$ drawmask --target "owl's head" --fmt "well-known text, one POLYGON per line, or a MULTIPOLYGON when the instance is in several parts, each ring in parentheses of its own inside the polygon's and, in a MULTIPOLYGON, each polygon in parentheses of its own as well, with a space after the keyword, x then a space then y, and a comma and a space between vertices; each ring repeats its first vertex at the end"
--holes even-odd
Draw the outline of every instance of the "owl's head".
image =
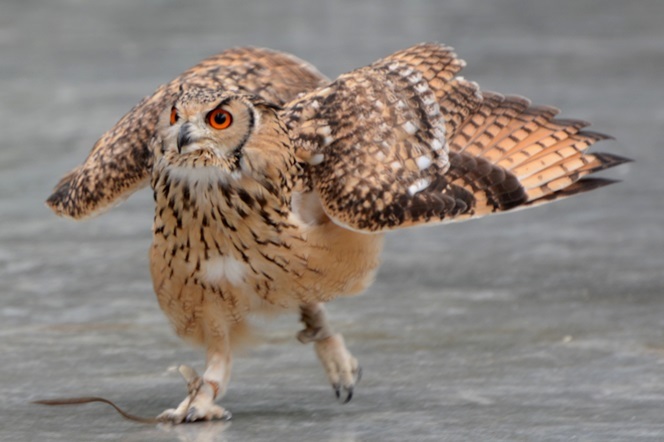
POLYGON ((230 94, 203 88, 193 88, 183 91, 171 108, 164 111, 159 121, 157 143, 154 147, 156 169, 165 168, 182 176, 198 176, 209 175, 213 178, 238 179, 251 177, 259 181, 289 173, 295 165, 294 155, 287 130, 278 117, 279 108, 255 96, 230 94))

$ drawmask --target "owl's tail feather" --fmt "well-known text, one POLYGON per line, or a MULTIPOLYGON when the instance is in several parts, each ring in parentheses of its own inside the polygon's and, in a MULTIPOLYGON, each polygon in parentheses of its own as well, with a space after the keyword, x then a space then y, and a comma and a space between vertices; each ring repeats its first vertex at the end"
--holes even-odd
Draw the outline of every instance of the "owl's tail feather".
POLYGON ((587 153, 588 148, 597 141, 611 139, 607 135, 585 130, 588 123, 578 120, 554 119, 559 110, 551 107, 531 106, 529 100, 521 97, 507 96, 489 92, 482 92, 478 101, 464 100, 469 105, 468 116, 464 121, 454 125, 450 145, 451 168, 448 173, 452 179, 451 184, 465 189, 473 194, 474 202, 467 212, 457 218, 475 217, 516 208, 532 206, 564 198, 610 184, 616 181, 600 178, 583 178, 593 173, 623 164, 632 160, 615 155, 604 153, 587 153))

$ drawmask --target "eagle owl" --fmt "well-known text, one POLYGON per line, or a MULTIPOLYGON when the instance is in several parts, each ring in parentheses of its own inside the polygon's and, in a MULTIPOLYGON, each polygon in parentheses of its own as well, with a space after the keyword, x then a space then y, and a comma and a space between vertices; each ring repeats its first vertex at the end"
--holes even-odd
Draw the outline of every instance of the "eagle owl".
POLYGON ((326 320, 323 304, 339 296, 358 294, 370 284, 378 265, 385 232, 405 227, 467 219, 556 200, 605 185, 612 181, 584 176, 627 161, 615 155, 586 152, 590 145, 606 136, 585 130, 583 121, 554 119, 557 109, 532 105, 524 98, 481 91, 477 84, 457 76, 464 64, 448 46, 421 43, 329 81, 311 66, 292 56, 268 50, 250 48, 229 50, 190 69, 138 104, 98 141, 86 162, 63 178, 47 202, 57 214, 79 219, 96 213, 150 181, 156 205, 149 265, 158 302, 179 335, 206 348, 206 370, 201 378, 188 374, 197 385, 177 407, 162 412, 161 418, 175 423, 229 417, 229 413, 214 402, 224 393, 230 378, 232 350, 250 330, 249 313, 299 310, 304 327, 297 337, 302 342, 312 342, 338 398, 349 401, 361 372, 357 362, 326 320))

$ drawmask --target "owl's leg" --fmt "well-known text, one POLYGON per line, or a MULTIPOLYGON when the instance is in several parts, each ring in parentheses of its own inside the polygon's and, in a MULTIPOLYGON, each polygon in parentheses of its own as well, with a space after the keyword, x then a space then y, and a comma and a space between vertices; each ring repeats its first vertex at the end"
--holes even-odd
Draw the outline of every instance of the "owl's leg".
POLYGON ((347 350, 343 337, 340 333, 334 333, 328 323, 323 303, 314 303, 300 306, 301 320, 306 327, 297 334, 298 340, 303 343, 314 342, 315 351, 325 370, 335 392, 336 397, 346 403, 352 400, 355 383, 359 381, 361 376, 361 371, 356 358, 347 350))
POLYGON ((206 369, 202 379, 191 367, 181 366, 179 370, 188 385, 188 395, 176 408, 164 410, 157 418, 164 421, 173 423, 192 422, 203 420, 230 419, 231 413, 215 403, 216 399, 224 394, 230 378, 231 364, 231 354, 227 339, 224 339, 226 345, 208 346, 206 369))

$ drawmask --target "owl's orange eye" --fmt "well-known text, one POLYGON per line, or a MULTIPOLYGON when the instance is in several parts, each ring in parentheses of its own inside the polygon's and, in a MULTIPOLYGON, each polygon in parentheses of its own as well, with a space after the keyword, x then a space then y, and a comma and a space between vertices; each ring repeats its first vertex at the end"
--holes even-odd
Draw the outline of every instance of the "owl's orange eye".
POLYGON ((228 128, 232 123, 233 119, 231 113, 223 109, 217 108, 208 113, 207 117, 207 121, 209 125, 213 128, 217 130, 222 130, 228 128))
POLYGON ((170 118, 170 124, 173 125, 179 120, 179 117, 177 111, 175 107, 173 107, 171 111, 170 118))

